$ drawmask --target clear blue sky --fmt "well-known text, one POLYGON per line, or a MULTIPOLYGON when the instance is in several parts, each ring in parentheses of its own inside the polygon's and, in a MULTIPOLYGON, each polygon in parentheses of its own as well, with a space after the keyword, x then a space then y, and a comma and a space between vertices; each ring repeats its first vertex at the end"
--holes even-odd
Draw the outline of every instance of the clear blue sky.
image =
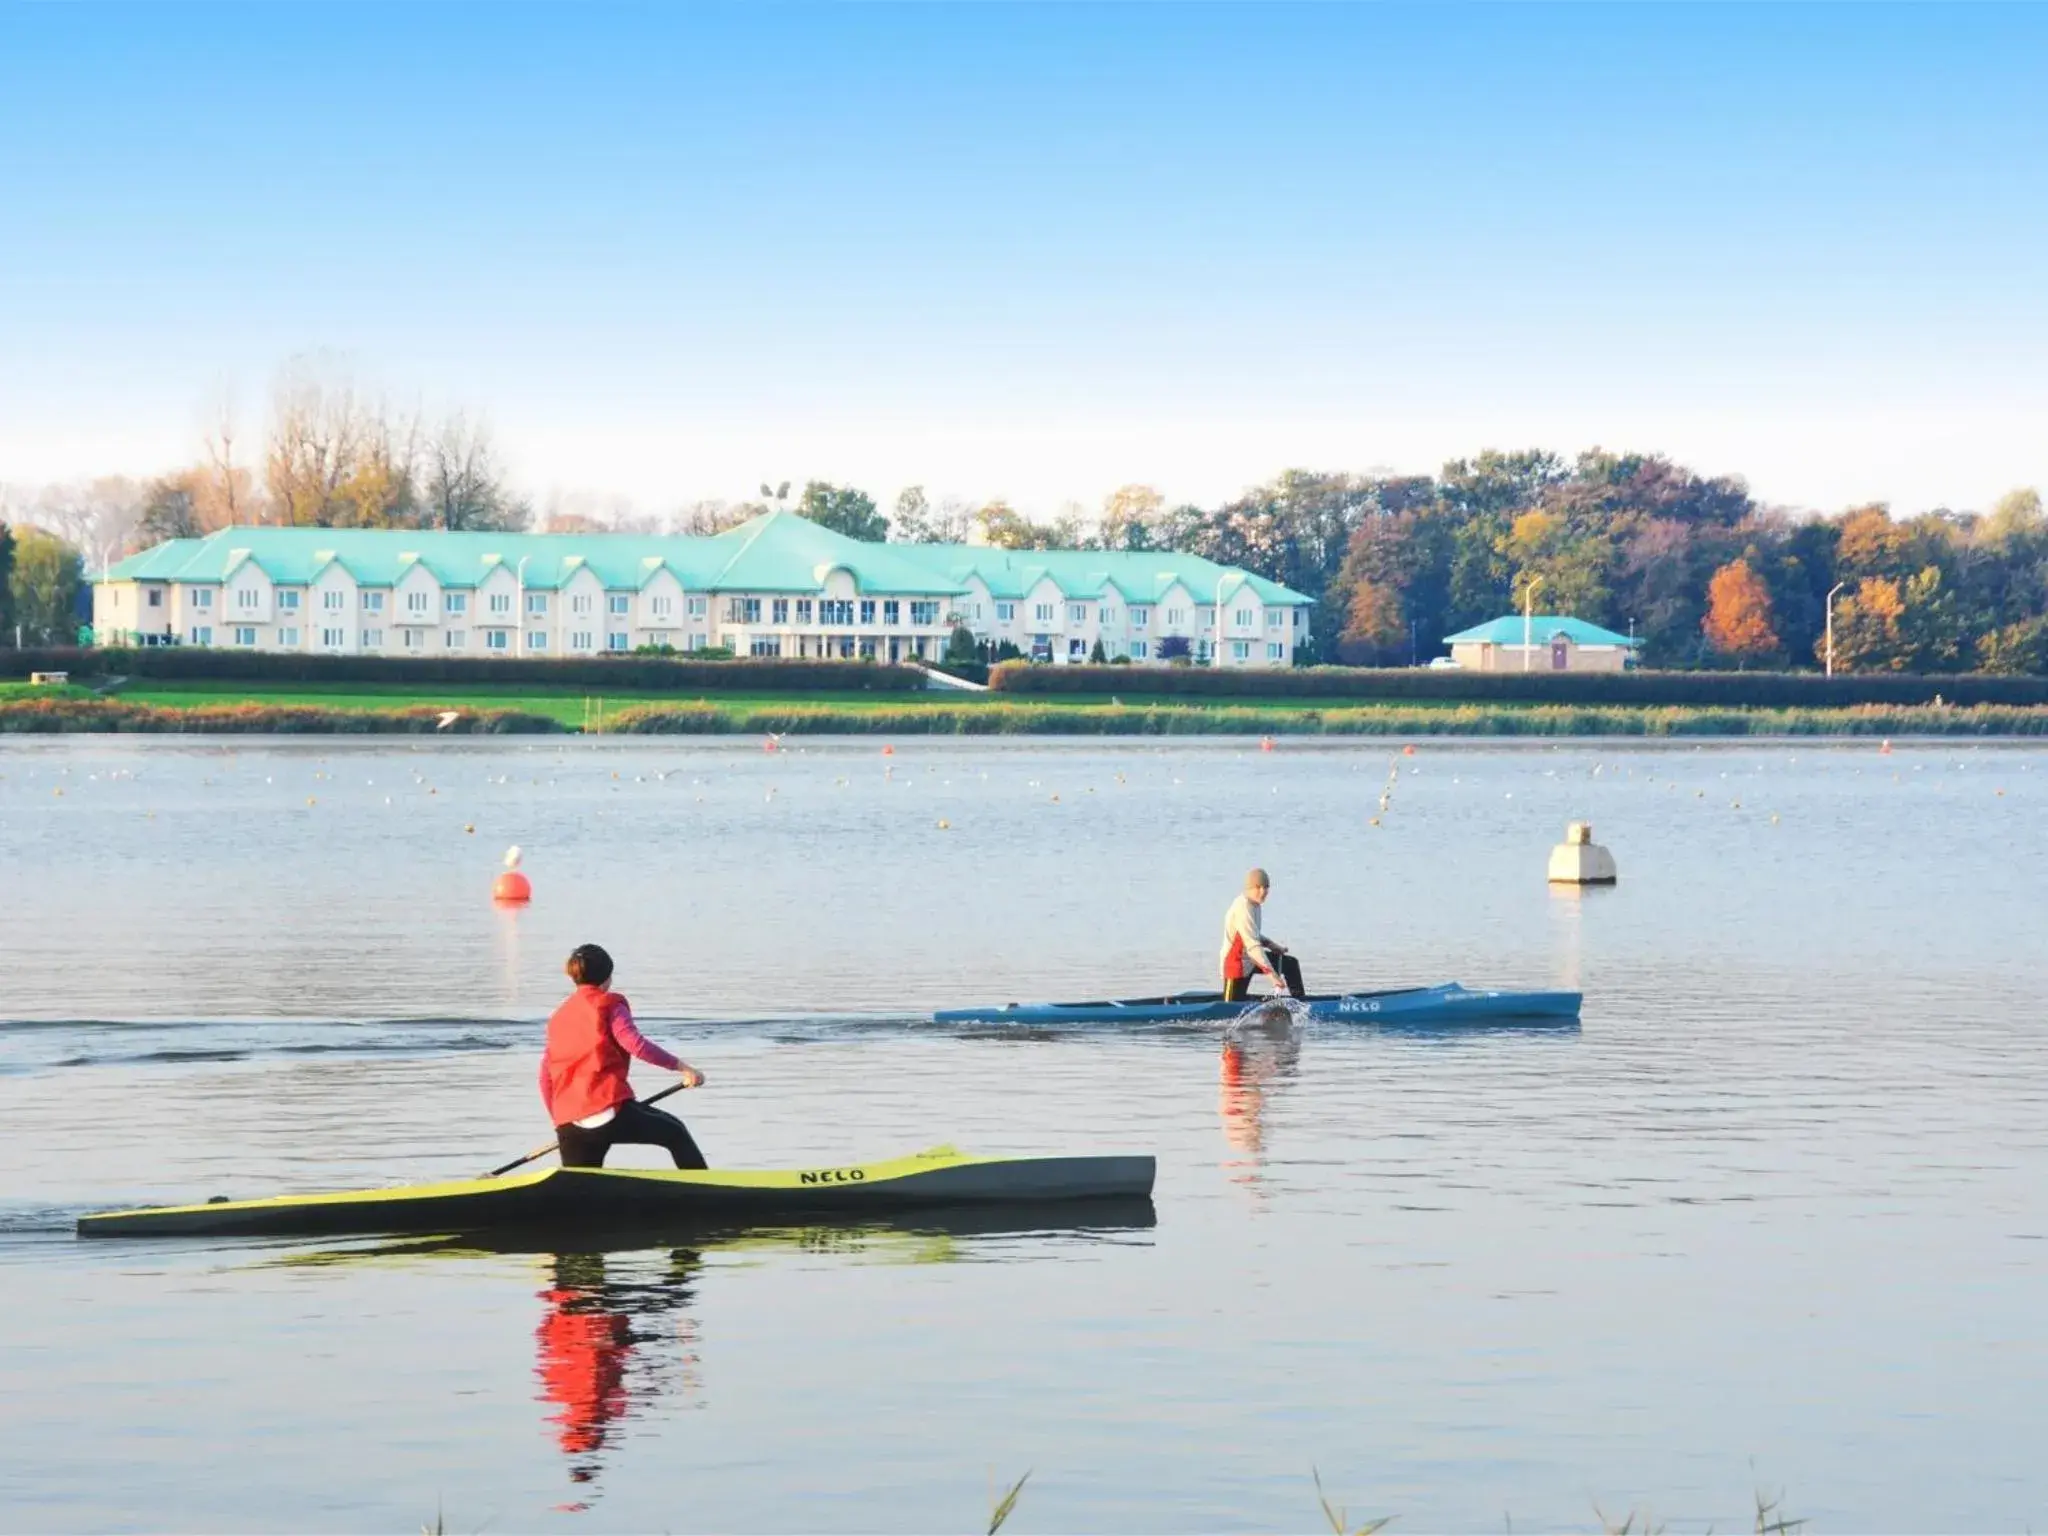
POLYGON ((526 487, 623 491, 651 510, 781 477, 851 479, 885 499, 905 482, 1044 510, 1139 479, 1192 499, 1219 498, 1285 467, 1422 469, 1483 446, 1658 448, 1792 504, 1974 505, 2048 475, 2048 15, 2032 7, 924 7, 156 6, 0 9, 0 482, 162 468, 193 456, 205 401, 229 387, 254 426, 282 359, 329 348, 398 399, 488 413, 526 487))

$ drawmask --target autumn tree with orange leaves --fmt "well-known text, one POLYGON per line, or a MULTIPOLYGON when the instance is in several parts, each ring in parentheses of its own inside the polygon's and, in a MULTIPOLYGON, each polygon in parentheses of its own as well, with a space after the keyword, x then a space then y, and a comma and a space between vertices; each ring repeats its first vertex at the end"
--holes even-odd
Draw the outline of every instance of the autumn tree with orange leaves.
POLYGON ((1773 625, 1772 603, 1768 586, 1744 558, 1719 567, 1710 580, 1708 590, 1708 610, 1702 626, 1712 649, 1741 663, 1766 657, 1779 650, 1780 642, 1773 625))

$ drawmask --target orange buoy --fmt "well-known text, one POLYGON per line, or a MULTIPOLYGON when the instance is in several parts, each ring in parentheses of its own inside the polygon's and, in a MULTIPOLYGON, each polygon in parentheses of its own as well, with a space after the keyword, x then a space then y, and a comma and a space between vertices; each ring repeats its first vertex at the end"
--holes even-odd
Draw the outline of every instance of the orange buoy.
POLYGON ((1274 750, 1274 740, 1269 736, 1261 738, 1260 746, 1261 750, 1269 752, 1274 750))
POLYGON ((1403 756, 1414 756, 1416 752, 1414 745, 1410 744, 1403 747, 1403 756))
POLYGON ((516 870, 507 870, 495 878, 492 890, 493 901, 500 904, 513 905, 527 904, 531 898, 531 883, 524 874, 516 870))
POLYGON ((882 755, 893 757, 894 751, 893 745, 886 745, 881 749, 882 755))

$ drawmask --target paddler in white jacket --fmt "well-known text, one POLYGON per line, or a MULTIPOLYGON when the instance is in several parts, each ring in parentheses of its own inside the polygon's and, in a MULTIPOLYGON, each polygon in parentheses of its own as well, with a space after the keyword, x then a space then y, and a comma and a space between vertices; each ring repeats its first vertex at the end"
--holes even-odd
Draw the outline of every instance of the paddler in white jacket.
POLYGON ((1225 1001, 1238 1001, 1247 998, 1252 976, 1261 972, 1273 979, 1275 991, 1299 998, 1306 995, 1299 963, 1284 945, 1262 934, 1262 907, 1271 887, 1266 871, 1254 868, 1247 874, 1244 891, 1233 901, 1225 915, 1221 963, 1225 1001))

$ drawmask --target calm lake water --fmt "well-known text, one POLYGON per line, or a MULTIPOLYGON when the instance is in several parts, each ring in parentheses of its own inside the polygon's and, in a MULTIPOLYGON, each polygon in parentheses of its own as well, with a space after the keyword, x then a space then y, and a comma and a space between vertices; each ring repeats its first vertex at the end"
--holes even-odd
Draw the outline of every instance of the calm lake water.
POLYGON ((1032 1472, 1008 1531, 1315 1529, 1314 1469, 1354 1518, 1394 1513, 1399 1531, 1592 1526, 1633 1506, 1678 1530, 1748 1528, 1759 1487, 1826 1530, 2024 1529, 2048 1522, 2048 1043, 2042 1027, 2048 754, 2023 747, 1460 745, 1173 743, 873 744, 226 744, 92 741, 0 745, 0 1527, 413 1530, 445 1510, 449 1530, 960 1530, 985 1525, 992 1489, 1032 1472), (949 1139, 982 1152, 1155 1151, 1156 1221, 1050 1230, 795 1232, 599 1255, 357 1243, 76 1243, 76 1213, 140 1201, 469 1176, 546 1138, 532 1073, 565 951, 584 939, 609 946, 644 1024, 710 1075, 681 1105, 714 1163, 787 1166, 874 1158, 949 1139), (1143 992, 1209 981, 1222 909, 1253 861, 1275 874, 1267 926, 1305 955, 1311 985, 1437 982, 1585 989, 1581 1030, 1386 1034, 1346 1024, 1248 1035, 1236 1083, 1223 1079, 1219 1031, 1009 1035, 919 1022, 946 1004, 1143 992), (1588 816, 1622 868, 1618 889, 1572 897, 1545 888, 1544 859, 1569 818, 1588 816), (537 900, 507 913, 486 899, 506 846, 523 846, 537 900))

